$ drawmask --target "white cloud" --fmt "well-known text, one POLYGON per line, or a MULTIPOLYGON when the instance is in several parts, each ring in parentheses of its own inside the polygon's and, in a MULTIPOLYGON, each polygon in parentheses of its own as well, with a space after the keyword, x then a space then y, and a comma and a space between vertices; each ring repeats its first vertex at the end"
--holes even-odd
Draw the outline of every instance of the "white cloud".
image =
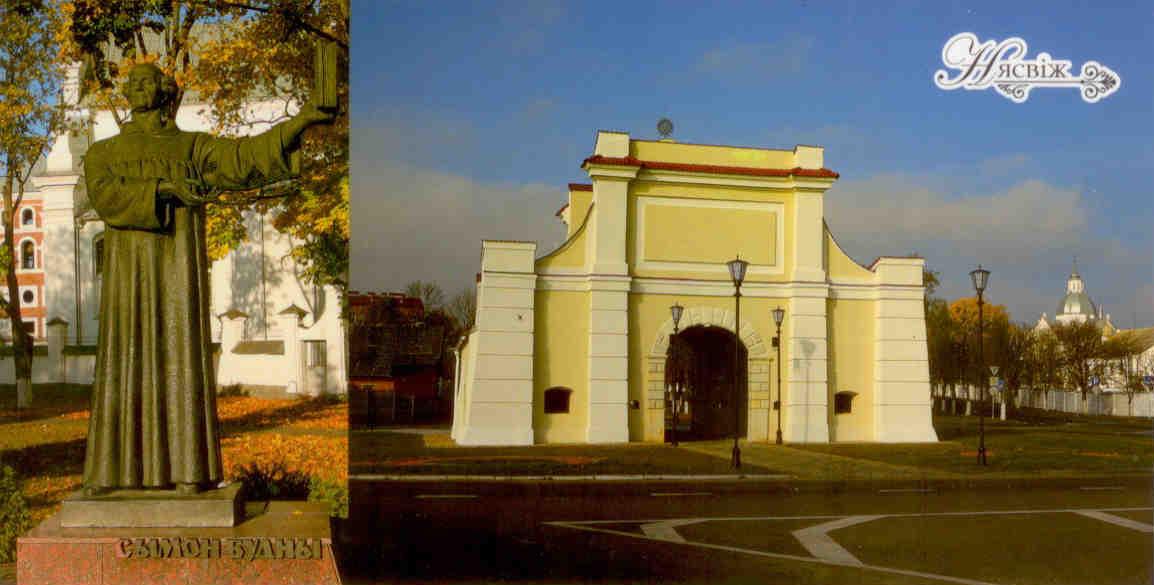
POLYGON ((747 43, 718 47, 707 51, 695 62, 694 71, 735 81, 749 81, 759 83, 773 78, 801 73, 808 63, 811 51, 815 44, 815 38, 806 36, 790 35, 777 42, 769 43, 747 43))
POLYGON ((1003 258, 1025 260, 1045 250, 1078 243, 1087 229, 1088 213, 1080 193, 1074 190, 1054 186, 1035 179, 1024 180, 1004 190, 994 192, 950 197, 937 186, 938 178, 921 178, 910 175, 890 174, 838 183, 826 196, 826 214, 831 227, 842 241, 854 249, 868 249, 870 254, 902 253, 942 245, 963 246, 974 255, 996 254, 1003 258))
MULTIPOLYGON (((914 175, 897 173, 839 182, 825 195, 826 218, 840 245, 856 260, 867 263, 877 256, 917 253, 926 258, 928 267, 941 273, 942 288, 939 294, 951 299, 974 294, 967 273, 979 263, 992 271, 988 294, 990 302, 1006 305, 1015 320, 1033 322, 1044 311, 1051 314, 1064 293, 1066 280, 1075 254, 1090 297, 1129 324, 1135 314, 1140 324, 1154 322, 1154 289, 1149 254, 1137 250, 1132 242, 1095 233, 1097 218, 1088 200, 1076 188, 1059 186, 1037 179, 1022 179, 1002 189, 956 195, 949 189, 961 179, 944 175, 914 175)), ((1009 156, 975 165, 975 169, 1014 166, 1026 162, 1009 156)))
POLYGON ((449 295, 472 284, 474 274, 478 271, 482 239, 507 239, 539 242, 538 256, 550 251, 564 235, 564 228, 553 215, 565 198, 564 187, 538 184, 498 184, 478 182, 464 176, 422 168, 393 161, 382 161, 369 166, 354 167, 352 186, 351 242, 351 288, 355 290, 397 290, 413 280, 437 281, 449 295))

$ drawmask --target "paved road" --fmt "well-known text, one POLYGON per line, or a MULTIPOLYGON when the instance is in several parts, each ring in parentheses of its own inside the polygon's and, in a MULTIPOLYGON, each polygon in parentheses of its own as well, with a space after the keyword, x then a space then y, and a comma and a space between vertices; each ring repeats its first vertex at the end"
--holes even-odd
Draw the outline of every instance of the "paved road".
POLYGON ((822 583, 1101 584, 1150 583, 1153 574, 1151 483, 1098 481, 1038 487, 927 491, 905 489, 796 494, 784 484, 747 482, 655 483, 403 483, 354 481, 351 485, 355 514, 349 527, 354 544, 344 551, 362 562, 348 565, 349 583, 391 582, 714 583, 822 583))

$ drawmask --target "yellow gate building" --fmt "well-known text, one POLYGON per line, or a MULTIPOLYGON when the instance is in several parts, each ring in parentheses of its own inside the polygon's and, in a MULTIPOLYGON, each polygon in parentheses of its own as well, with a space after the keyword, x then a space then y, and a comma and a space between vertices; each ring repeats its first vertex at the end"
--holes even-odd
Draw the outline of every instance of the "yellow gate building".
POLYGON ((786 442, 874 441, 879 442, 936 442, 932 425, 922 284, 923 259, 886 256, 863 268, 841 250, 824 221, 823 200, 839 175, 823 166, 823 148, 807 146, 781 150, 634 140, 626 133, 601 131, 583 167, 591 183, 569 185, 569 202, 558 214, 568 226, 568 238, 559 248, 539 257, 534 242, 483 241, 475 325, 459 347, 452 437, 465 446, 663 441, 674 424, 684 438, 720 438, 737 434, 754 441, 772 440, 779 426, 773 402, 781 396, 781 429, 786 442), (664 384, 667 347, 675 328, 669 310, 674 303, 685 307, 678 329, 696 359, 695 375, 685 407, 673 417, 664 384), (725 263, 739 256, 750 264, 741 288, 740 331, 735 331, 734 286, 725 263), (786 311, 781 334, 781 389, 777 384, 776 326, 770 312, 779 307, 786 311))

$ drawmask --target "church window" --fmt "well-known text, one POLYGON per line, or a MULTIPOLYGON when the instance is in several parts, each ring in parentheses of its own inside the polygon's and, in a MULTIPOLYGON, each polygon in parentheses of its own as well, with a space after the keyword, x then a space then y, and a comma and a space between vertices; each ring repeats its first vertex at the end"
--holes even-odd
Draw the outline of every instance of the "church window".
POLYGON ((835 414, 844 414, 852 412, 852 403, 853 399, 856 395, 856 393, 851 391, 842 391, 835 394, 835 414))
POLYGON ((21 221, 22 225, 27 226, 33 226, 35 222, 34 213, 32 209, 26 208, 22 212, 21 217, 21 221))
POLYGON ((35 269, 35 244, 31 241, 26 241, 21 244, 21 249, 22 269, 35 269))
POLYGON ((544 413, 549 414, 569 413, 570 396, 573 390, 565 387, 553 387, 546 390, 544 396, 544 413))

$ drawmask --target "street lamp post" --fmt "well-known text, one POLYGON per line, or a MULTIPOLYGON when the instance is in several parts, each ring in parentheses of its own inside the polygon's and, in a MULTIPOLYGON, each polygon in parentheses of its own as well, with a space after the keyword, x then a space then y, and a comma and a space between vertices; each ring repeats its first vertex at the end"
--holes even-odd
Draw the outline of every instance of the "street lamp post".
MULTIPOLYGON (((672 389, 672 401, 671 399, 673 413, 672 420, 672 443, 675 447, 679 445, 678 438, 678 419, 680 410, 682 390, 676 376, 676 371, 672 389)), ((676 303, 670 308, 674 326, 673 336, 670 339, 670 346, 674 347, 679 330, 679 321, 682 315, 683 307, 676 303)), ((679 347, 674 350, 673 355, 678 356, 679 347)), ((672 364, 675 366, 680 367, 680 364, 672 364)))
POLYGON ((773 345, 777 350, 777 387, 778 391, 777 398, 773 406, 777 413, 777 421, 776 444, 783 445, 781 417, 781 401, 782 397, 781 374, 781 328, 785 311, 779 307, 772 312, 774 321, 776 325, 776 335, 773 341, 773 345))
POLYGON ((981 374, 981 394, 979 410, 979 438, 978 461, 982 466, 987 465, 987 457, 984 439, 984 415, 986 403, 987 387, 988 380, 985 375, 984 352, 983 307, 984 304, 983 294, 988 282, 990 271, 982 269, 980 263, 978 268, 970 272, 972 283, 977 293, 979 336, 979 349, 978 354, 979 366, 978 370, 981 374))
POLYGON ((740 341, 740 289, 749 263, 739 257, 727 263, 733 281, 735 285, 735 326, 734 349, 733 392, 734 425, 733 434, 733 444, 731 466, 735 469, 740 469, 741 465, 740 458, 740 450, 738 442, 740 414, 739 409, 740 357, 739 345, 740 341))

